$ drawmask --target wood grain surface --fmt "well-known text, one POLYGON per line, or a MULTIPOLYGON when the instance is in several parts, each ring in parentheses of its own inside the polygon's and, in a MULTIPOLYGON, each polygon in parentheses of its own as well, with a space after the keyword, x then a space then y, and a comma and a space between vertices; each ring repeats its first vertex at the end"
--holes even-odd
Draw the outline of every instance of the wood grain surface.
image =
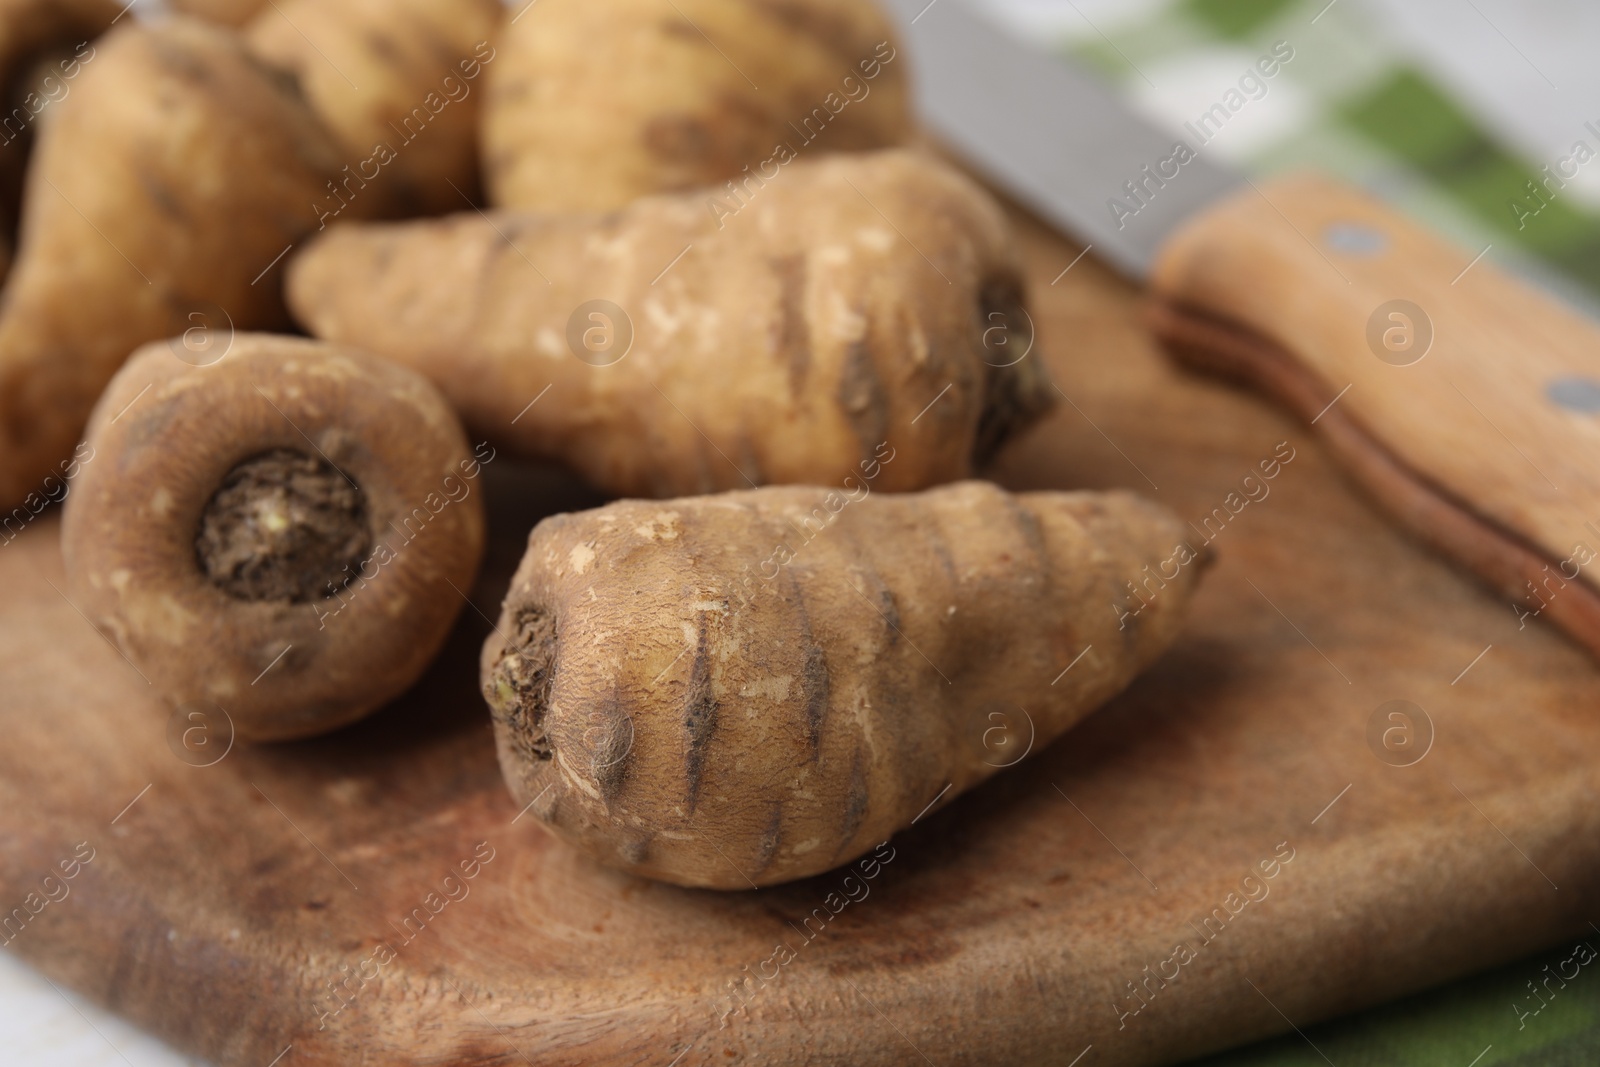
MULTIPOLYGON (((366 722, 318 742, 231 751, 213 767, 189 767, 167 745, 168 717, 143 681, 67 603, 51 518, 0 550, 0 908, 24 910, 7 948, 180 1046, 225 1065, 622 1064, 1160 1064, 1287 1029, 1511 958, 1587 927, 1600 881, 1600 679, 1590 659, 1541 622, 1518 631, 1513 613, 1393 529, 1347 486, 1318 444, 1266 403, 1170 366, 1140 327, 1137 295, 1087 259, 1058 278, 1077 251, 1023 221, 1042 353, 1051 361, 1065 398, 1052 420, 1004 457, 994 477, 1014 488, 1130 486, 1148 492, 1210 531, 1218 554, 1181 643, 1127 693, 1063 739, 894 838, 870 877, 840 871, 758 894, 679 890, 600 870, 521 819, 500 782, 474 664, 488 621, 470 610, 441 660, 412 695, 366 722), (1420 706, 1407 726, 1379 709, 1398 699, 1420 706), (1259 473, 1284 441, 1294 454, 1268 482, 1259 473)), ((587 502, 567 482, 491 467, 492 560, 472 599, 492 615, 524 534, 541 514, 587 502)))

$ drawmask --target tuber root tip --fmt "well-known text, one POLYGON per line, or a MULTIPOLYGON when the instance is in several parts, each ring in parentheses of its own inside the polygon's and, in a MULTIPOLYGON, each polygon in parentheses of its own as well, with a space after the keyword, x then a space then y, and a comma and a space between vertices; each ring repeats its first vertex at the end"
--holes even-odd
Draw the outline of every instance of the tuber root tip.
POLYGON ((195 542, 198 563, 211 582, 230 596, 244 601, 306 603, 334 596, 348 585, 373 547, 366 496, 357 485, 325 459, 290 449, 275 449, 240 462, 226 474, 202 514, 195 542))
POLYGON ((983 285, 979 294, 979 310, 984 365, 984 398, 973 449, 973 463, 980 468, 987 465, 1005 444, 1055 405, 1049 377, 1041 356, 1033 352, 1035 332, 1020 279, 1008 275, 995 277, 983 285))
POLYGON ((496 721, 505 725, 515 752, 527 762, 552 760, 554 753, 545 726, 553 677, 557 635, 554 617, 543 609, 526 607, 517 612, 514 622, 515 632, 501 650, 488 679, 486 696, 496 721))

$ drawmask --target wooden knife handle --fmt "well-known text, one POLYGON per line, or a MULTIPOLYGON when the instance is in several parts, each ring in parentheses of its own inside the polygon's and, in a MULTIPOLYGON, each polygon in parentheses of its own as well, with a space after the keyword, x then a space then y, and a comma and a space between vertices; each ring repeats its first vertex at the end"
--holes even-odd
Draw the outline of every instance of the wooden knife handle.
POLYGON ((1596 656, 1600 651, 1600 326, 1345 185, 1303 174, 1247 189, 1190 221, 1165 246, 1153 274, 1151 321, 1157 333, 1184 362, 1249 381, 1284 403, 1318 432, 1350 475, 1408 529, 1509 598, 1508 618, 1518 629, 1540 619, 1558 624, 1596 656))

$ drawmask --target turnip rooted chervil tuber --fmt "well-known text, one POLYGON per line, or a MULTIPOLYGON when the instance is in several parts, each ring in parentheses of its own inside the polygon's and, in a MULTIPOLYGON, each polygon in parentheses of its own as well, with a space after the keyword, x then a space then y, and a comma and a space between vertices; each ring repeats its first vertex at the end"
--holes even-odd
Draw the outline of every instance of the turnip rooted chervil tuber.
POLYGON ((838 484, 885 445, 901 455, 874 489, 915 490, 962 478, 1052 404, 1055 393, 1031 342, 1018 257, 1000 207, 970 180, 934 158, 895 150, 793 165, 732 213, 718 190, 647 198, 611 216, 462 215, 445 221, 336 227, 300 256, 290 270, 289 299, 298 320, 321 338, 359 346, 422 371, 452 401, 473 433, 527 456, 560 459, 614 495, 672 497, 766 484, 838 484))
POLYGON ((285 80, 251 59, 234 32, 180 16, 145 25, 129 17, 94 43, 95 59, 82 65, 69 94, 43 112, 25 191, 20 245, 0 307, 0 511, 22 501, 68 464, 94 403, 120 366, 140 344, 177 334, 197 340, 239 329, 274 328, 286 319, 274 261, 316 224, 311 205, 339 165, 332 139, 285 80))
POLYGON ((805 877, 848 861, 909 824, 938 797, 948 800, 1059 735, 1117 692, 1172 643, 1206 560, 1185 549, 1182 523, 1165 509, 1127 492, 1008 494, 986 483, 967 482, 918 494, 886 495, 786 487, 664 502, 628 501, 543 521, 535 530, 482 658, 482 683, 493 713, 502 768, 516 799, 558 834, 607 864, 677 884, 736 889, 805 877), (1013 750, 985 743, 997 709, 1011 722, 1013 750), (1136 616, 1124 611, 1129 583, 1159 577, 1136 616))
POLYGON ((477 133, 480 92, 474 84, 496 52, 490 42, 505 10, 498 0, 283 0, 269 5, 244 29, 252 53, 293 74, 311 106, 340 143, 343 166, 313 204, 320 228, 358 217, 400 217, 465 209, 478 186, 477 133))
POLYGON ((399 695, 421 675, 444 642, 474 580, 485 541, 483 502, 474 485, 488 454, 470 452, 455 414, 424 378, 359 351, 288 337, 239 334, 219 361, 193 367, 161 342, 139 350, 113 380, 91 420, 85 458, 64 509, 62 548, 74 603, 173 705, 205 704, 225 711, 243 740, 278 740, 310 736, 346 724, 399 695))
POLYGON ((796 154, 881 148, 906 141, 914 129, 907 105, 907 62, 897 47, 890 21, 873 0, 538 0, 537 6, 520 3, 496 43, 502 58, 488 70, 482 134, 486 181, 496 207, 558 212, 614 210, 646 194, 709 185, 775 170, 796 154))
POLYGON ((0 117, 0 279, 6 273, 15 247, 26 169, 39 124, 48 120, 46 112, 71 95, 73 82, 98 52, 93 41, 121 17, 123 5, 114 0, 3 0, 0 4, 0 84, 6 87, 0 117))

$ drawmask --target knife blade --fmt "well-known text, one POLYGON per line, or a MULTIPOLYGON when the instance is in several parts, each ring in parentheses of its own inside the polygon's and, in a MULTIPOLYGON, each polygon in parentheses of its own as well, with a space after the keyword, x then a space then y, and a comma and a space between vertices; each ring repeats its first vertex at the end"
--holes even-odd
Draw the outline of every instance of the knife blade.
POLYGON ((1439 237, 1356 189, 1311 173, 1254 182, 1214 162, 1199 144, 1154 127, 1091 76, 1014 38, 962 0, 889 0, 911 55, 917 105, 931 130, 998 187, 1148 287, 1149 324, 1174 357, 1193 367, 1247 382, 1286 406, 1318 435, 1349 476, 1403 527, 1507 599, 1507 626, 1518 632, 1542 620, 1554 623, 1598 657, 1600 645, 1600 328, 1563 304, 1439 237), (1166 164, 1180 144, 1192 155, 1179 168, 1166 164))
POLYGON ((1165 188, 1155 185, 1144 173, 1172 155, 1178 139, 1131 112, 1113 91, 1085 72, 1059 58, 1026 45, 961 0, 890 0, 914 60, 913 93, 919 112, 937 134, 986 177, 1048 221, 1093 246, 1096 253, 1127 274, 1141 278, 1150 272, 1162 239, 1176 225, 1210 203, 1244 185, 1242 177, 1202 154, 1181 167, 1181 181, 1154 176, 1165 188), (1148 199, 1135 216, 1118 221, 1106 202, 1116 197, 1129 204, 1127 184, 1142 181, 1148 199))

